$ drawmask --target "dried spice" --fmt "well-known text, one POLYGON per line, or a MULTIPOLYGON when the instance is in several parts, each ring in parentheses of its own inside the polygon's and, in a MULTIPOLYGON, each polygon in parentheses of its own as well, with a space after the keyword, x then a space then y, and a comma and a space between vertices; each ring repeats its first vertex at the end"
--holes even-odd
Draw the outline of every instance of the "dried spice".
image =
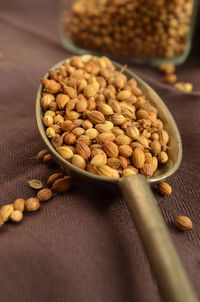
MULTIPOLYGON (((90 0, 89 6, 87 0, 76 0, 70 8, 63 11, 62 19, 63 33, 68 38, 76 45, 82 48, 100 52, 108 53, 123 56, 170 58, 181 54, 185 48, 189 31, 193 5, 193 0, 178 1, 174 2, 164 1, 150 1, 142 0, 138 1, 122 0, 105 1, 99 0, 90 0)), ((87 62, 87 72, 90 72, 94 65, 88 61, 72 67, 81 68, 82 64, 87 62)), ((119 89, 124 88, 124 83, 122 79, 116 79, 115 84, 119 89)), ((106 68, 105 62, 102 60, 99 67, 102 69, 106 68)), ((105 76, 105 71, 100 74, 105 76)))
POLYGON ((170 195, 172 191, 172 190, 171 186, 167 183, 166 182, 162 182, 158 184, 157 187, 158 191, 163 195, 170 195))
POLYGON ((54 182, 58 179, 63 177, 63 174, 61 173, 55 173, 51 175, 50 175, 46 183, 47 186, 52 186, 54 182))
POLYGON ((25 210, 29 212, 35 211, 39 209, 40 207, 40 203, 38 198, 32 197, 28 199, 25 201, 25 210))
POLYGON ((43 189, 42 189, 37 193, 37 197, 39 200, 40 201, 45 201, 49 200, 52 196, 53 194, 51 190, 52 189, 45 188, 43 189))
POLYGON ((188 93, 192 92, 193 88, 193 85, 190 83, 182 82, 178 82, 176 83, 175 83, 174 87, 175 89, 185 93, 188 93))
MULTIPOLYGON (((55 82, 63 83, 60 87, 59 91, 48 93, 48 100, 44 107, 44 96, 46 95, 47 83, 42 81, 43 85, 43 94, 41 98, 41 103, 44 113, 43 122, 47 129, 53 128, 55 132, 59 130, 52 138, 50 134, 46 132, 53 146, 60 155, 78 168, 100 175, 110 177, 120 177, 128 175, 140 173, 147 177, 152 177, 159 165, 164 164, 168 161, 168 148, 169 136, 158 116, 158 111, 143 94, 141 90, 137 85, 137 81, 133 79, 129 79, 120 71, 116 71, 114 66, 108 58, 104 57, 101 58, 89 55, 80 57, 76 56, 72 57, 70 62, 66 62, 55 71, 49 73, 49 80, 53 80, 54 82, 48 82, 48 85, 55 82), (55 100, 62 109, 62 111, 49 105, 55 100), (52 101, 48 106, 49 100, 52 101)), ((68 188, 62 178, 55 176, 55 181, 50 182, 52 189, 60 191, 59 184, 64 190, 68 188)), ((174 70, 173 66, 169 66, 162 67, 167 75, 171 75, 174 70)), ((43 156, 43 163, 52 159, 52 155, 48 153, 43 156)))
POLYGON ((67 191, 71 186, 71 178, 70 176, 66 176, 62 178, 56 180, 52 186, 52 188, 51 188, 53 191, 61 193, 67 191))
POLYGON ((19 198, 15 200, 13 204, 14 208, 15 211, 19 211, 23 212, 24 210, 25 204, 25 200, 21 198, 19 198))
POLYGON ((18 210, 14 210, 10 216, 10 220, 14 221, 15 222, 20 222, 23 218, 23 213, 22 212, 18 210))
POLYGON ((31 188, 36 189, 40 189, 44 186, 43 185, 41 181, 36 179, 34 179, 27 181, 27 182, 31 188))
POLYGON ((180 216, 176 217, 175 221, 175 225, 180 229, 184 231, 191 230, 193 227, 191 219, 186 216, 180 216))
POLYGON ((8 221, 8 220, 10 216, 14 210, 13 204, 9 204, 2 206, 0 209, 0 217, 1 221, 5 222, 8 221))

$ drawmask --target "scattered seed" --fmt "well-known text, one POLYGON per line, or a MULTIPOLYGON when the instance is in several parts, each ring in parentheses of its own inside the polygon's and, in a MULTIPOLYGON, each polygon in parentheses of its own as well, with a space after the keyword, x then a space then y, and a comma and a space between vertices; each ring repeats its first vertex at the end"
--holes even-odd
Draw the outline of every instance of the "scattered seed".
POLYGON ((58 179, 63 177, 63 174, 61 173, 55 173, 51 175, 50 176, 47 181, 46 184, 48 186, 52 186, 54 182, 58 179))
POLYGON ((176 217, 175 221, 175 225, 180 229, 184 231, 191 230, 193 227, 191 219, 186 216, 180 216, 176 217))
POLYGON ((28 199, 25 201, 25 207, 26 211, 30 212, 38 210, 40 207, 40 203, 38 198, 32 197, 28 199))
POLYGON ((11 220, 15 222, 20 222, 23 218, 23 213, 21 211, 15 210, 14 210, 10 216, 10 220, 11 220))
POLYGON ((36 179, 34 179, 27 181, 27 182, 31 188, 36 189, 40 189, 44 186, 43 185, 41 181, 36 179))
POLYGON ((14 210, 20 211, 23 212, 24 210, 25 204, 25 200, 21 198, 17 199, 16 199, 13 204, 14 208, 14 210))
POLYGON ((37 197, 39 200, 40 201, 45 201, 49 200, 52 196, 53 193, 52 193, 51 189, 45 188, 43 189, 42 189, 37 193, 37 197))

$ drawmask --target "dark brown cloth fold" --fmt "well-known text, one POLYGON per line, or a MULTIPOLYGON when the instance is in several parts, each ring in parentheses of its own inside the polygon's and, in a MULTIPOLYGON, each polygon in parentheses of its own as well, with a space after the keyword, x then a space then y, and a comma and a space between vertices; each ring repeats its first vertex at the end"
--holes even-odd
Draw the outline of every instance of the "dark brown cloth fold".
MULTIPOLYGON (((0 302, 16 302, 45 302, 49 301, 58 302, 128 302, 132 301, 151 302, 160 301, 159 294, 136 231, 122 198, 113 192, 103 192, 96 188, 89 188, 76 183, 71 190, 65 194, 59 195, 44 204, 38 213, 26 214, 21 224, 7 223, 0 231, 0 302)), ((0 179, 0 206, 10 202, 20 197, 26 198, 36 195, 26 184, 27 180, 35 178, 45 181, 53 171, 59 171, 57 167, 50 168, 34 160, 28 159, 44 147, 42 140, 37 129, 35 117, 35 98, 40 79, 47 70, 58 61, 70 55, 60 44, 58 32, 58 5, 56 1, 13 0, 0 2, 0 50, 4 54, 0 64, 0 179)), ((178 80, 193 82, 194 92, 187 94, 180 93, 162 82, 162 76, 152 68, 136 65, 131 66, 133 70, 153 87, 164 100, 172 113, 180 130, 183 143, 183 160, 180 169, 169 181, 173 189, 173 194, 168 197, 162 197, 155 192, 158 202, 174 243, 192 282, 200 298, 200 199, 200 155, 200 56, 196 49, 185 64, 177 68, 178 80), (194 230, 184 233, 176 229, 173 222, 176 215, 186 215, 192 219, 194 230)))

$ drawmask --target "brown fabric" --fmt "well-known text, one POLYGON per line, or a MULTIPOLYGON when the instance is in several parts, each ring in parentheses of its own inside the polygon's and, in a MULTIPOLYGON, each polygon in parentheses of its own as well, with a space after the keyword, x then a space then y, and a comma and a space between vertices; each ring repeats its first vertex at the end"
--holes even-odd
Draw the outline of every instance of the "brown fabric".
MULTIPOLYGON (((86 188, 80 185, 75 185, 68 193, 57 196, 42 206, 39 212, 26 214, 21 224, 7 223, 0 231, 0 302, 36 302, 52 301, 57 302, 99 302, 160 301, 159 294, 136 231, 129 214, 122 199, 112 192, 107 193, 94 188, 86 188)), ((58 18, 58 1, 13 0, 0 2, 0 50, 3 54, 3 58, 0 62, 0 169, 0 206, 21 197, 28 198, 36 193, 25 184, 28 179, 36 178, 45 181, 53 171, 59 171, 56 167, 50 168, 34 160, 28 159, 44 147, 36 125, 34 108, 37 88, 41 77, 54 63, 68 56, 69 52, 63 49, 59 40, 57 24, 58 18)), ((169 181, 173 189, 173 194, 167 198, 155 194, 175 245, 196 291, 200 298, 200 256, 199 252, 200 242, 200 205, 199 201, 200 189, 199 175, 200 159, 199 153, 200 147, 200 61, 197 47, 185 64, 177 69, 178 79, 194 83, 194 92, 187 95, 175 91, 168 85, 162 83, 160 74, 151 68, 137 65, 132 66, 134 71, 151 85, 163 98, 173 115, 180 130, 184 148, 182 165, 177 173, 169 181), (178 215, 187 215, 193 220, 194 231, 182 233, 173 226, 174 217, 178 215)))

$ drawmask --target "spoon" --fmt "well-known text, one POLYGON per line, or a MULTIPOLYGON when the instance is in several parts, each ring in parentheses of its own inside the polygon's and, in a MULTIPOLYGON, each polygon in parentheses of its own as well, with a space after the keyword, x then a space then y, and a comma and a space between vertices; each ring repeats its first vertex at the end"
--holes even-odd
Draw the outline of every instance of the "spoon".
MULTIPOLYGON (((150 179, 146 179, 143 175, 133 175, 116 179, 99 176, 78 168, 60 156, 53 147, 50 142, 45 133, 45 128, 42 121, 43 113, 40 102, 42 90, 42 85, 40 84, 37 94, 36 103, 36 117, 39 131, 43 140, 53 156, 55 160, 62 169, 70 174, 74 178, 80 181, 85 182, 91 185, 100 185, 112 189, 120 188, 129 211, 139 235, 162 296, 165 301, 172 302, 198 302, 197 298, 173 244, 162 216, 153 196, 150 185, 160 183, 175 173, 181 163, 182 155, 182 145, 180 135, 178 129, 172 116, 165 104, 152 88, 130 70, 126 69, 123 73, 129 78, 134 78, 151 104, 158 109, 159 118, 163 121, 164 126, 170 137, 168 154, 169 158, 168 162, 158 169, 150 179)), ((63 60, 52 67, 51 70, 55 70, 67 60, 63 60)), ((114 62, 113 63, 117 70, 121 70, 122 66, 114 62)), ((46 73, 44 78, 48 78, 48 73, 46 73)))

